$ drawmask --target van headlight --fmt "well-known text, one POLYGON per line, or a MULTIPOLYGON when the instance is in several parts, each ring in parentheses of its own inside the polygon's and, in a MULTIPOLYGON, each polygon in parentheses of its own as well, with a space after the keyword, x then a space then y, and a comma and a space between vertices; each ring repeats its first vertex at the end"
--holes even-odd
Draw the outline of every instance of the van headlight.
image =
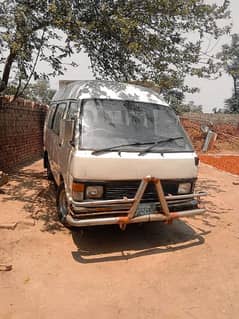
POLYGON ((85 185, 82 183, 78 183, 80 182, 73 181, 72 186, 72 194, 73 200, 78 201, 83 201, 84 199, 84 193, 85 185))
POLYGON ((91 199, 98 199, 103 197, 103 186, 88 186, 87 185, 85 194, 86 198, 91 199))
POLYGON ((180 183, 178 186, 178 194, 187 194, 191 192, 191 183, 187 182, 188 183, 180 183))

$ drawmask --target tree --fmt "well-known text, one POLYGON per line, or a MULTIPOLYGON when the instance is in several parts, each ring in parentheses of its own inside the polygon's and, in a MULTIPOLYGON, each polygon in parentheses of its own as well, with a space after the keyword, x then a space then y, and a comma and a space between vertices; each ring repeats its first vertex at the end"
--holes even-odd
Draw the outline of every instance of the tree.
POLYGON ((67 38, 65 42, 61 43, 62 38, 57 31, 63 29, 63 24, 69 17, 64 15, 67 11, 67 6, 70 5, 70 1, 64 1, 16 0, 18 1, 2 0, 0 6, 0 60, 3 65, 3 69, 0 82, 0 92, 6 89, 8 84, 11 70, 15 72, 13 78, 18 80, 16 94, 21 96, 32 79, 36 80, 40 78, 45 78, 48 76, 43 72, 37 71, 36 66, 41 61, 48 63, 52 68, 51 76, 63 74, 63 65, 62 60, 73 53, 71 45, 67 38))
POLYGON ((188 102, 189 110, 190 112, 197 113, 203 113, 203 106, 201 105, 196 105, 194 101, 190 101, 188 102))
POLYGON ((18 89, 16 85, 12 84, 8 86, 4 93, 8 95, 12 95, 16 96, 16 94, 20 94, 18 96, 45 104, 49 104, 55 92, 55 90, 51 89, 50 86, 49 81, 44 79, 40 79, 32 83, 30 83, 22 93, 17 93, 18 89))
POLYGON ((229 45, 227 44, 223 45, 222 50, 217 56, 222 60, 225 71, 232 77, 233 83, 233 90, 232 97, 226 100, 225 101, 225 105, 227 110, 231 113, 239 113, 239 34, 233 34, 231 38, 231 44, 229 45))
POLYGON ((225 104, 226 110, 228 110, 229 113, 239 113, 239 97, 237 92, 236 96, 234 92, 233 91, 232 97, 225 100, 225 104))
POLYGON ((165 99, 173 109, 177 115, 187 112, 189 110, 186 105, 183 104, 184 96, 183 90, 174 88, 173 89, 167 90, 164 93, 164 95, 165 99))
MULTIPOLYGON (((176 1, 170 0, 149 0, 145 1, 127 0, 22 0, 3 0, 0 5, 0 26, 1 62, 4 66, 1 78, 0 92, 4 90, 8 85, 10 73, 14 72, 18 82, 18 92, 22 92, 33 78, 36 79, 40 76, 48 76, 38 71, 36 67, 39 61, 45 61, 52 66, 52 76, 60 74, 64 71, 64 58, 71 55, 74 51, 78 52, 84 50, 89 56, 92 68, 96 76, 101 78, 125 81, 134 80, 148 80, 168 89, 174 88, 179 78, 183 80, 186 74, 195 75, 202 77, 216 72, 217 68, 210 57, 199 66, 198 63, 201 57, 201 45, 204 36, 209 34, 215 38, 229 31, 228 27, 220 27, 217 22, 229 16, 229 0, 225 0, 221 6, 214 4, 210 5, 201 0, 176 1), (195 33, 196 41, 187 36, 191 32, 195 33), (65 41, 62 41, 59 31, 63 32, 65 41)), ((183 88, 189 90, 188 86, 183 88)))
POLYGON ((26 97, 32 100, 37 101, 44 104, 49 104, 55 92, 55 90, 51 89, 50 86, 49 81, 43 79, 39 79, 34 83, 29 85, 26 90, 26 97))

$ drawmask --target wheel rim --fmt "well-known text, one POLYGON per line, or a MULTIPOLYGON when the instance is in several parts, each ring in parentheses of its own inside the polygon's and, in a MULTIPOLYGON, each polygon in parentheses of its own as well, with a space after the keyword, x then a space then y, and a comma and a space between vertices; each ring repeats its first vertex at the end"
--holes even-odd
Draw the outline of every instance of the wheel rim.
POLYGON ((67 200, 65 191, 64 189, 60 192, 59 201, 59 211, 62 218, 65 218, 68 212, 67 204, 67 200))

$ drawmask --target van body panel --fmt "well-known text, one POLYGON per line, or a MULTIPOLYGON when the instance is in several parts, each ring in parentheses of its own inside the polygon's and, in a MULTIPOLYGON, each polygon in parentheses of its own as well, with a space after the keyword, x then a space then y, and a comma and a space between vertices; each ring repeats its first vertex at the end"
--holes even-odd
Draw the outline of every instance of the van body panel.
POLYGON ((137 101, 149 103, 155 103, 169 107, 167 103, 163 101, 159 94, 155 91, 151 89, 137 85, 122 83, 107 81, 70 81, 68 84, 64 85, 64 80, 60 84, 60 88, 55 94, 52 101, 59 101, 73 99, 77 100, 90 99, 111 99, 122 100, 137 101))
POLYGON ((141 179, 146 176, 150 175, 162 179, 176 179, 197 178, 197 167, 195 164, 196 153, 165 153, 161 155, 157 153, 149 153, 139 157, 139 153, 131 152, 111 152, 100 155, 91 155, 92 151, 78 151, 73 154, 71 165, 71 175, 78 179, 95 180, 126 180, 141 179))

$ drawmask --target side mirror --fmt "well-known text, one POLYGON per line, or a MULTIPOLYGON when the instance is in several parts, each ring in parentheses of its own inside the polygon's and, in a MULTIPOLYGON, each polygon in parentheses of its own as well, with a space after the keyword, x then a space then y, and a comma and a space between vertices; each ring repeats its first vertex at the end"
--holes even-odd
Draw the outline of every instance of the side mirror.
POLYGON ((60 122, 60 130, 59 137, 60 145, 64 144, 64 143, 72 141, 73 137, 74 129, 74 121, 72 120, 63 120, 63 118, 60 122))

